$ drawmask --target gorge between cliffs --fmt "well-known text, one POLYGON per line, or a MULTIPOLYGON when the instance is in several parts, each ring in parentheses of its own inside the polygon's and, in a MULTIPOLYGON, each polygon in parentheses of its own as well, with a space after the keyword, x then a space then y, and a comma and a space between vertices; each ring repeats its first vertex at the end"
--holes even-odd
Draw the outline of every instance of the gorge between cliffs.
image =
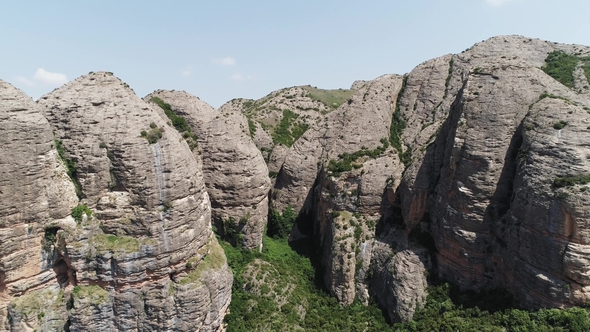
POLYGON ((355 81, 349 89, 326 90, 308 85, 277 90, 260 99, 233 99, 217 109, 185 91, 157 90, 142 98, 111 72, 100 71, 81 76, 34 101, 11 84, 0 81, 0 331, 322 331, 589 330, 590 326, 590 95, 590 47, 557 43, 518 36, 497 36, 481 42, 460 53, 445 55, 422 63, 405 75, 387 74, 368 81, 355 81))

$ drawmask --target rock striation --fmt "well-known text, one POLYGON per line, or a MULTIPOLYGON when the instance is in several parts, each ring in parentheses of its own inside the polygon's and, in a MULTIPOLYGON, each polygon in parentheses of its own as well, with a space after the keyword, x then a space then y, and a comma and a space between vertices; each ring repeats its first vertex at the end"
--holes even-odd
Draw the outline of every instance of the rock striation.
POLYGON ((223 105, 220 110, 230 111, 243 113, 247 117, 249 133, 257 147, 259 148, 268 164, 269 170, 274 177, 279 170, 286 157, 288 148, 294 144, 308 128, 322 121, 323 117, 337 108, 352 97, 354 90, 346 90, 342 89, 332 90, 319 89, 311 86, 296 86, 275 91, 258 100, 235 99, 223 105))
MULTIPOLYGON (((55 281, 61 270, 52 264, 53 258, 50 251, 46 250, 48 238, 47 230, 56 227, 70 227, 76 223, 70 215, 71 211, 78 203, 74 187, 56 150, 54 138, 49 124, 33 100, 22 92, 4 81, 0 81, 0 129, 3 133, 0 138, 0 152, 2 156, 0 164, 0 317, 1 323, 0 330, 26 331, 29 326, 37 326, 37 316, 29 314, 31 303, 27 299, 28 294, 35 293, 39 289, 48 288, 47 293, 57 293, 59 287, 55 281), (28 309, 17 317, 8 314, 15 311, 14 307, 21 304, 28 309)), ((44 325, 46 330, 63 327, 67 318, 59 315, 47 316, 44 325)))
MULTIPOLYGON (((269 232, 289 236, 291 242, 316 243, 326 289, 342 304, 378 302, 391 322, 408 321, 424 305, 431 277, 450 282, 464 290, 507 289, 525 308, 564 307, 587 304, 590 299, 590 243, 588 233, 590 178, 590 47, 559 44, 518 36, 498 36, 479 43, 459 54, 449 54, 422 63, 406 75, 384 75, 373 80, 354 82, 350 90, 322 90, 307 86, 282 89, 259 100, 234 99, 217 110, 185 92, 158 90, 141 100, 121 81, 106 71, 86 75, 41 98, 37 104, 14 87, 0 81, 0 128, 5 134, 0 140, 3 156, 0 166, 0 314, 4 330, 18 331, 43 330, 221 330, 231 295, 232 278, 224 254, 212 231, 211 220, 224 235, 246 248, 260 250, 267 220, 269 232)), ((276 268, 256 258, 242 271, 243 289, 281 307, 296 287, 294 279, 280 289, 276 268)), ((301 301, 300 316, 306 315, 301 301)))
MULTIPOLYGON (((222 328, 222 321, 229 305, 233 277, 227 265, 224 253, 213 234, 210 221, 210 201, 204 185, 200 162, 195 159, 187 144, 155 109, 137 97, 129 87, 110 73, 98 72, 83 76, 42 97, 36 105, 22 96, 19 107, 2 99, 2 107, 7 109, 9 115, 21 113, 35 120, 33 110, 41 109, 51 125, 37 111, 37 121, 24 121, 30 126, 45 127, 36 138, 41 144, 20 144, 30 149, 29 157, 38 158, 36 154, 46 154, 47 162, 37 164, 61 176, 61 182, 42 173, 36 188, 49 188, 56 197, 49 201, 36 191, 28 195, 38 200, 36 211, 59 203, 51 216, 64 218, 64 222, 55 222, 40 215, 30 234, 37 234, 37 240, 32 235, 31 257, 44 255, 40 263, 30 264, 27 274, 19 279, 21 296, 10 303, 6 328, 13 331, 43 330, 100 331, 119 330, 215 331, 222 328), (53 129, 58 147, 67 167, 49 166, 57 161, 50 130, 53 129), (43 287, 26 284, 26 277, 43 281, 43 287), (35 227, 44 227, 45 232, 42 249, 39 236, 44 230, 35 231, 35 227), (78 201, 72 181, 77 188, 80 204, 72 210, 78 201), (32 104, 30 110, 22 100, 32 104)), ((15 225, 27 221, 9 209, 16 218, 15 225)), ((14 159, 21 169, 31 161, 14 159)), ((3 276, 13 274, 3 268, 3 276)))
POLYGON ((184 118, 197 136, 202 152, 204 178, 206 187, 211 199, 213 221, 220 232, 247 249, 262 249, 262 239, 268 216, 268 192, 270 188, 268 169, 261 154, 248 135, 248 122, 242 113, 227 109, 217 111, 196 97, 184 92, 159 90, 145 97, 145 101, 157 98, 167 104, 174 113, 184 118))
POLYGON ((327 289, 344 305, 357 298, 365 303, 371 295, 384 307, 392 321, 409 320, 425 298, 426 278, 423 273, 430 265, 438 277, 470 290, 506 288, 525 306, 533 308, 579 305, 587 302, 585 221, 588 208, 585 192, 590 180, 585 150, 589 105, 587 63, 588 47, 558 44, 517 36, 498 36, 477 44, 460 54, 443 56, 421 64, 404 77, 385 76, 372 81, 359 81, 352 84, 356 92, 351 100, 310 128, 288 151, 271 193, 271 209, 278 212, 292 207, 299 218, 291 239, 310 234, 320 237, 327 289), (574 59, 575 66, 568 69, 558 62, 560 58, 574 59), (422 286, 406 293, 409 284, 422 286), (402 273, 394 266, 407 266, 402 273))

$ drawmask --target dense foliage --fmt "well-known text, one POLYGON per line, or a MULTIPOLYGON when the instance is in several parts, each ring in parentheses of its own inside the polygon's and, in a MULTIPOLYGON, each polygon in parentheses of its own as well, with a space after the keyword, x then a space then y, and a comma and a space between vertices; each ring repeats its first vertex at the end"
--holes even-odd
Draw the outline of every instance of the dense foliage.
POLYGON ((86 214, 89 218, 92 214, 92 211, 84 204, 80 204, 72 209, 71 213, 72 217, 76 220, 77 223, 81 223, 83 219, 83 215, 86 214))
POLYGON ((276 239, 287 238, 293 227, 297 217, 297 214, 291 206, 289 206, 283 210, 282 213, 277 211, 271 211, 269 218, 268 227, 268 235, 276 239))
POLYGON ((308 331, 385 331, 389 328, 378 307, 374 305, 366 307, 357 303, 347 307, 340 306, 335 299, 329 296, 316 282, 316 272, 308 256, 299 254, 283 239, 277 240, 265 236, 263 253, 239 250, 226 243, 222 243, 229 263, 234 273, 234 282, 230 312, 226 317, 228 332, 241 331, 293 331, 298 327, 308 331), (243 276, 248 266, 257 259, 271 264, 261 266, 265 268, 267 288, 263 286, 260 294, 256 294, 248 286, 250 281, 243 276), (275 294, 285 295, 286 303, 279 307, 275 294), (295 286, 290 294, 282 293, 291 286, 295 286))
POLYGON ((542 309, 538 311, 529 311, 511 308, 514 304, 509 295, 504 292, 495 290, 481 293, 460 292, 446 284, 429 287, 429 295, 425 307, 416 313, 412 322, 393 325, 393 331, 524 331, 590 331, 590 318, 588 310, 583 308, 555 309, 542 309))
POLYGON ((568 54, 562 51, 554 51, 548 54, 545 60, 546 64, 542 68, 543 71, 564 85, 570 88, 574 87, 574 79, 573 74, 575 69, 579 62, 581 62, 582 68, 586 77, 590 82, 590 57, 587 56, 583 57, 568 54))
POLYGON ((274 144, 281 144, 286 146, 290 148, 297 139, 309 128, 309 125, 304 123, 296 122, 298 115, 290 110, 286 109, 282 111, 283 115, 278 125, 274 129, 271 135, 273 140, 274 144))
POLYGON ((510 331, 590 331, 590 320, 589 309, 576 307, 567 309, 542 309, 538 311, 514 310, 515 302, 509 294, 500 290, 490 290, 479 293, 463 292, 445 283, 429 287, 429 294, 425 306, 416 312, 413 321, 389 325, 377 305, 364 306, 358 303, 345 307, 340 305, 322 289, 321 275, 314 267, 311 257, 318 257, 310 243, 289 246, 286 240, 264 237, 264 252, 244 251, 222 242, 228 262, 234 273, 234 281, 230 313, 226 316, 227 332, 242 331, 290 331, 294 330, 317 331, 510 331), (265 275, 265 283, 257 292, 244 272, 254 265, 260 268, 259 275, 265 275), (284 304, 280 304, 281 300, 286 300, 284 304))

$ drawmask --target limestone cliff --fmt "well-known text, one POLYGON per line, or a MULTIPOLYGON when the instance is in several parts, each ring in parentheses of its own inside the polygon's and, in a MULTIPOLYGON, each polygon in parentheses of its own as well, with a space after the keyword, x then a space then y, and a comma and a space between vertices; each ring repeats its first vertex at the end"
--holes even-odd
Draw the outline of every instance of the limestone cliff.
POLYGON ((184 117, 196 135, 202 152, 204 178, 206 187, 211 199, 213 220, 219 231, 234 241, 239 241, 242 247, 261 250, 263 233, 267 223, 268 211, 268 192, 270 188, 270 181, 267 167, 261 154, 249 137, 246 118, 242 113, 230 110, 217 111, 197 98, 185 92, 179 92, 159 90, 145 97, 145 99, 162 103, 178 116, 184 117))
POLYGON ((247 117, 249 132, 255 144, 259 148, 268 164, 271 175, 276 176, 287 154, 287 149, 293 145, 309 127, 322 121, 323 117, 337 108, 352 97, 354 90, 339 89, 335 90, 327 90, 309 86, 296 86, 275 91, 258 100, 234 99, 221 107, 221 111, 237 111, 242 113, 247 117))
MULTIPOLYGON (((0 137, 0 152, 2 156, 0 164, 0 295, 0 330, 12 329, 23 331, 29 326, 38 326, 37 314, 11 319, 7 317, 15 305, 26 302, 23 296, 44 288, 49 292, 57 293, 60 287, 59 279, 64 261, 57 261, 50 245, 51 229, 73 227, 76 221, 69 215, 78 202, 74 187, 55 148, 55 142, 50 126, 33 100, 22 92, 4 81, 0 81, 0 129, 3 134, 0 137)), ((48 330, 52 326, 64 328, 67 317, 49 314, 44 324, 48 330)))
POLYGON ((588 207, 585 195, 589 172, 584 151, 589 104, 588 85, 590 48, 553 43, 516 36, 501 36, 479 43, 460 54, 448 55, 422 63, 406 76, 355 82, 356 93, 350 101, 309 129, 289 150, 271 194, 271 208, 279 212, 291 206, 300 217, 291 237, 313 234, 322 238, 325 286, 343 303, 351 303, 355 297, 365 302, 371 294, 384 306, 392 320, 407 320, 425 296, 424 289, 406 293, 401 291, 404 280, 413 280, 412 284, 425 284, 424 273, 432 258, 435 275, 467 289, 506 288, 524 305, 530 307, 579 305, 587 302, 587 289, 584 226, 588 207), (399 274, 394 266, 407 266, 406 272, 399 274), (302 224, 306 219, 313 223, 304 232, 302 224), (363 181, 370 175, 370 185, 363 187, 363 181), (564 69, 560 62, 575 64, 564 69), (429 254, 424 254, 425 247, 431 247, 429 254), (370 196, 362 197, 369 187, 370 196), (379 138, 386 138, 379 147, 379 138))
MULTIPOLYGON (((23 104, 15 106, 3 100, 1 107, 27 115, 39 106, 49 120, 70 175, 77 187, 81 205, 71 211, 77 200, 74 189, 63 168, 51 166, 51 156, 55 165, 55 150, 50 149, 53 140, 49 126, 38 112, 36 121, 27 121, 28 125, 40 127, 31 138, 40 142, 36 144, 21 144, 31 151, 29 159, 44 154, 47 162, 36 162, 46 172, 31 178, 37 178, 36 191, 28 194, 41 207, 30 211, 41 211, 56 204, 57 197, 48 202, 40 188, 47 188, 67 199, 57 200, 63 207, 57 206, 50 218, 65 217, 65 222, 54 222, 41 214, 28 232, 32 244, 29 256, 38 258, 39 252, 47 254, 37 264, 32 259, 26 275, 19 278, 19 297, 9 304, 7 330, 24 331, 31 329, 80 331, 97 330, 151 330, 214 331, 220 329, 230 300, 232 278, 223 252, 211 230, 209 198, 205 188, 200 164, 190 151, 188 145, 155 109, 138 98, 129 87, 110 73, 98 72, 83 76, 41 98, 38 106, 27 98, 30 108, 23 104), (26 277, 44 281, 43 287, 26 284, 26 277), (62 175, 60 181, 47 179, 49 171, 62 175), (42 227, 46 227, 43 248, 39 247, 42 227), (36 277, 40 270, 46 270, 42 278, 36 277)), ((14 210, 7 209, 17 218, 13 223, 18 226, 32 217, 21 218, 14 210)), ((21 169, 32 162, 14 159, 16 168, 21 169)), ((3 279, 13 274, 3 268, 3 279)), ((22 182, 23 191, 30 186, 22 182)), ((19 246, 26 248, 24 240, 19 246)))

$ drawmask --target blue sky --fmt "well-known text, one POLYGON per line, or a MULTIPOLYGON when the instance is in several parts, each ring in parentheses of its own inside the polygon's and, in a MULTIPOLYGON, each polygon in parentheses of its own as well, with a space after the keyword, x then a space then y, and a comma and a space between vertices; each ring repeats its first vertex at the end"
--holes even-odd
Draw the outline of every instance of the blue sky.
POLYGON ((0 78, 20 88, 35 99, 68 81, 92 71, 110 71, 127 83, 142 97, 156 89, 186 90, 217 108, 230 99, 240 97, 256 99, 283 87, 308 84, 322 88, 347 88, 357 79, 371 79, 387 73, 404 74, 423 61, 449 53, 457 53, 480 41, 496 35, 515 34, 558 42, 590 45, 590 0, 574 0, 388 0, 341 1, 327 0, 272 1, 262 0, 238 1, 122 1, 32 1, 21 0, 0 2, 0 78))

